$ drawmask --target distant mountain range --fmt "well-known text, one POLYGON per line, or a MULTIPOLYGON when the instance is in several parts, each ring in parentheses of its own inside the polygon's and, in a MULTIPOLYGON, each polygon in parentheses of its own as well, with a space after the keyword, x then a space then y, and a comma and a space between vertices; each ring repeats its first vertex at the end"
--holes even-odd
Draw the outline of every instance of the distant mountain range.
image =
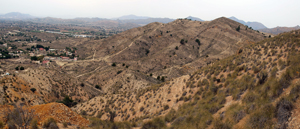
POLYGON ((293 30, 297 30, 300 29, 300 28, 299 24, 298 26, 292 27, 282 27, 268 28, 258 30, 266 33, 271 33, 276 35, 284 32, 288 32, 293 30))
POLYGON ((30 19, 37 18, 37 17, 29 15, 30 14, 24 14, 17 12, 12 12, 10 13, 5 14, 1 15, 0 14, 0 19, 11 20, 25 20, 30 19))
POLYGON ((124 15, 126 16, 122 16, 117 18, 111 18, 114 20, 118 20, 116 19, 122 20, 126 20, 133 19, 137 20, 135 19, 147 19, 152 17, 141 16, 131 15, 124 15))
MULTIPOLYGON (((102 26, 108 25, 116 27, 118 23, 119 24, 125 24, 129 25, 130 23, 130 27, 142 26, 150 23, 157 22, 164 23, 168 23, 176 20, 177 19, 165 18, 156 18, 144 16, 128 15, 110 19, 102 18, 79 18, 69 19, 53 18, 47 17, 43 18, 39 18, 28 14, 24 14, 17 12, 13 12, 9 13, 0 15, 0 20, 29 20, 35 22, 39 22, 55 24, 63 24, 61 23, 68 24, 68 23, 75 24, 80 24, 93 23, 102 24, 106 24, 102 26)), ((299 26, 293 27, 285 27, 267 28, 266 26, 259 22, 246 22, 237 18, 232 16, 228 18, 230 19, 253 28, 254 30, 258 30, 267 33, 277 34, 293 30, 300 29, 299 26)), ((190 19, 194 21, 205 21, 201 19, 196 17, 189 16, 185 19, 190 19)))
POLYGON ((263 29, 268 28, 266 26, 259 22, 246 22, 242 20, 238 19, 235 17, 229 17, 229 19, 233 20, 240 23, 248 26, 253 28, 255 30, 263 29))
POLYGON ((194 21, 205 21, 201 19, 196 17, 188 16, 187 19, 190 19, 194 21))
MULTIPOLYGON (((133 23, 141 25, 145 25, 153 22, 168 23, 176 20, 177 19, 165 18, 155 18, 142 16, 130 15, 125 15, 127 16, 123 16, 118 18, 113 18, 116 20, 120 21, 122 23, 133 23)), ((186 18, 186 19, 190 19, 194 21, 205 21, 201 19, 196 17, 189 16, 187 17, 186 18)))

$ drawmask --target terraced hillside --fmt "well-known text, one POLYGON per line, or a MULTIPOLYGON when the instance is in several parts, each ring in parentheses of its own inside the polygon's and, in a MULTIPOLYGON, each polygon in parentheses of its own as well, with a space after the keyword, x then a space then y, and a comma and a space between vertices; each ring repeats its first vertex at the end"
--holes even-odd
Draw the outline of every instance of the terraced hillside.
MULTIPOLYGON (((192 74, 172 79, 161 84, 130 92, 130 91, 112 95, 100 95, 86 102, 77 105, 72 109, 78 112, 87 112, 87 114, 97 117, 103 120, 107 120, 111 119, 111 112, 115 112, 114 121, 128 121, 132 122, 131 126, 138 126, 141 128, 219 128, 225 129, 230 128, 294 128, 298 126, 297 123, 300 116, 296 114, 299 110, 297 103, 299 102, 300 88, 300 52, 300 30, 284 33, 272 38, 261 41, 241 48, 236 54, 220 60, 198 70, 192 74)), ((98 127, 104 127, 105 124, 93 124, 98 127)))
POLYGON ((263 34, 250 29, 239 23, 223 17, 209 22, 192 21, 187 19, 179 19, 173 22, 165 24, 161 23, 152 23, 142 27, 132 29, 102 40, 86 42, 77 46, 79 54, 81 58, 85 57, 86 60, 81 60, 74 63, 70 63, 62 65, 63 72, 67 73, 91 85, 98 86, 106 93, 112 93, 148 87, 184 75, 190 74, 194 71, 210 63, 215 60, 219 60, 235 53, 243 46, 249 44, 259 41, 265 38, 263 34))

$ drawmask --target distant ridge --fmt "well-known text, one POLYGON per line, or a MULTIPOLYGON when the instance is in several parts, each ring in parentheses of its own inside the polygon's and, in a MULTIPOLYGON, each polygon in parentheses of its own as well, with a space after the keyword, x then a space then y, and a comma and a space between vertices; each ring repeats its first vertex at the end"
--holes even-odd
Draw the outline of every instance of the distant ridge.
POLYGON ((29 15, 30 14, 24 14, 17 12, 12 12, 2 15, 0 15, 0 19, 11 20, 25 20, 30 19, 37 18, 37 17, 29 15))
POLYGON ((271 33, 276 35, 284 32, 288 32, 293 30, 297 30, 300 29, 300 28, 299 24, 298 26, 292 27, 282 27, 268 28, 258 30, 266 33, 271 33))
POLYGON ((117 19, 122 20, 135 19, 133 20, 140 19, 147 19, 152 17, 140 16, 138 16, 134 15, 130 14, 132 15, 127 15, 116 18, 113 18, 113 20, 117 20, 117 19))
POLYGON ((232 16, 233 17, 229 17, 229 19, 233 20, 240 23, 248 26, 251 27, 256 30, 268 28, 266 26, 259 22, 246 22, 242 20, 238 19, 237 18, 232 16))
POLYGON ((190 19, 194 21, 205 21, 201 19, 196 17, 188 16, 187 19, 190 19))

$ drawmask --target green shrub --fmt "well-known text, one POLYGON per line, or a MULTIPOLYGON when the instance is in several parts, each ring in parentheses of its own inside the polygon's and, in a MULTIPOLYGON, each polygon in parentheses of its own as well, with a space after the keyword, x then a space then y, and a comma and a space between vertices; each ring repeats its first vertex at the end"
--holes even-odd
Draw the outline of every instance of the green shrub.
POLYGON ((141 129, 161 129, 166 127, 165 122, 163 119, 159 118, 155 118, 151 121, 147 122, 143 124, 141 129))
POLYGON ((181 39, 180 43, 183 44, 184 44, 184 39, 181 39))
POLYGON ((272 122, 272 118, 275 116, 274 111, 275 113, 275 108, 272 104, 268 104, 259 109, 257 111, 250 115, 250 117, 247 121, 247 126, 250 128, 260 129, 265 128, 272 128, 272 127, 274 123, 272 122))
POLYGON ((4 128, 4 122, 0 121, 0 127, 1 129, 4 128))
POLYGON ((62 100, 64 101, 59 102, 62 103, 67 106, 70 107, 71 107, 77 104, 77 102, 75 102, 72 100, 73 99, 68 96, 64 96, 66 97, 62 100))
POLYGON ((201 45, 200 41, 201 40, 197 39, 194 41, 197 42, 199 46, 201 45))
POLYGON ((236 29, 236 31, 240 31, 240 24, 236 29))
POLYGON ((172 122, 176 117, 176 112, 173 108, 168 112, 169 113, 165 115, 165 121, 168 122, 172 122))
POLYGON ((241 105, 237 104, 232 104, 226 111, 225 113, 226 121, 229 121, 227 122, 231 124, 235 124, 237 123, 243 118, 246 116, 246 112, 245 112, 243 107, 241 105))
POLYGON ((100 89, 101 91, 101 87, 98 85, 95 86, 96 89, 100 89))
POLYGON ((32 88, 30 89, 33 93, 37 90, 35 88, 32 88))
POLYGON ((284 98, 282 98, 278 103, 277 101, 276 108, 276 115, 278 122, 280 126, 280 128, 287 128, 287 122, 288 120, 291 116, 291 111, 293 110, 293 106, 292 102, 291 102, 288 100, 284 98))
POLYGON ((47 120, 43 122, 42 127, 45 128, 49 128, 51 124, 52 126, 55 125, 56 125, 57 127, 56 122, 53 118, 48 118, 47 120))
POLYGON ((63 127, 66 128, 68 127, 68 124, 65 122, 63 122, 63 127))
POLYGON ((226 122, 225 123, 218 119, 214 121, 213 124, 213 129, 231 129, 232 127, 233 126, 226 122))
POLYGON ((161 78, 162 83, 163 82, 165 81, 165 77, 163 75, 161 78))
POLYGON ((169 105, 165 105, 164 108, 164 110, 168 110, 169 109, 169 105))
POLYGON ((31 127, 29 128, 34 129, 38 129, 38 123, 36 119, 35 119, 31 121, 31 127))
POLYGON ((254 72, 254 73, 258 73, 260 70, 257 66, 253 66, 252 69, 254 72))

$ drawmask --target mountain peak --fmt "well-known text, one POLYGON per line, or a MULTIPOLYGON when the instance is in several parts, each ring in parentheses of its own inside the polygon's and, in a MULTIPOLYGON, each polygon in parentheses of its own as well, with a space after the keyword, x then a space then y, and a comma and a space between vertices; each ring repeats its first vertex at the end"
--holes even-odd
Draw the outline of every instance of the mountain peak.
POLYGON ((194 21, 205 21, 201 19, 196 17, 188 16, 187 19, 190 19, 194 21))
POLYGON ((19 12, 12 12, 2 15, 0 15, 0 19, 4 19, 15 20, 22 20, 35 18, 37 18, 28 14, 24 14, 19 12))
POLYGON ((116 19, 122 20, 133 19, 147 19, 151 17, 142 16, 138 16, 131 14, 129 15, 125 15, 117 18, 113 18, 116 19))
POLYGON ((256 30, 267 28, 266 26, 259 22, 248 22, 250 21, 246 22, 237 18, 233 16, 228 18, 230 19, 240 23, 248 26, 251 27, 256 30))

